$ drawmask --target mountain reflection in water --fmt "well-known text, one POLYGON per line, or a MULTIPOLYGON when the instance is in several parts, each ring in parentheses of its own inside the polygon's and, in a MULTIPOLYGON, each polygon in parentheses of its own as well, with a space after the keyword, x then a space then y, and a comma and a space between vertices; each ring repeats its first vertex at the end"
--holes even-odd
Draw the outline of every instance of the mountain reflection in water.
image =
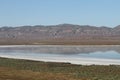
POLYGON ((61 54, 86 54, 84 53, 89 54, 87 53, 101 52, 114 51, 118 53, 120 53, 120 46, 116 45, 115 46, 113 45, 107 45, 109 46, 105 45, 101 45, 99 46, 95 45, 91 46, 87 45, 88 46, 84 45, 86 46, 82 45, 84 46, 69 46, 55 45, 25 45, 17 46, 13 45, 15 46, 0 46, 0 52, 20 52, 27 53, 25 52, 30 53, 35 53, 33 52, 38 53, 46 53, 61 54))

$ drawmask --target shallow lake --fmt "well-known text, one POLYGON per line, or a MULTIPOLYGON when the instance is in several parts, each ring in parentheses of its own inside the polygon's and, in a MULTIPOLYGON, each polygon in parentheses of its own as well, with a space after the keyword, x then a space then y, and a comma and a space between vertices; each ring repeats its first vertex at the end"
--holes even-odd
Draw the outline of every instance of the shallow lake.
POLYGON ((89 65, 93 64, 100 65, 107 65, 111 64, 120 65, 120 46, 118 45, 103 45, 97 46, 99 45, 95 45, 91 46, 93 45, 74 46, 55 45, 6 45, 4 46, 0 46, 0 57, 14 58, 21 59, 25 59, 41 61, 52 62, 68 62, 74 64, 78 64, 89 65))

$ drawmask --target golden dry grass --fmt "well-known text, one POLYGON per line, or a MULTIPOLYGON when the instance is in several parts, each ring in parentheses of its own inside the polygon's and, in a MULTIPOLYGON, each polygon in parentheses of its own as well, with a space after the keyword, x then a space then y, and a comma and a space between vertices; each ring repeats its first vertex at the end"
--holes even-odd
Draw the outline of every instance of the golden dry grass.
POLYGON ((20 40, 22 41, 19 40, 15 40, 1 41, 0 39, 0 45, 120 45, 120 41, 118 40, 47 40, 41 41, 37 40, 33 41, 28 40, 27 42, 27 40, 25 41, 20 40))
POLYGON ((67 63, 60 63, 52 62, 54 63, 48 62, 43 62, 27 60, 10 59, 4 58, 0 58, 0 80, 120 80, 120 66, 118 65, 102 66, 104 65, 93 65, 87 66, 79 65, 75 65, 67 63))
POLYGON ((82 80, 80 79, 76 79, 69 75, 71 74, 67 73, 65 74, 63 73, 57 73, 43 72, 34 72, 30 70, 18 70, 10 68, 0 67, 0 80, 82 80))

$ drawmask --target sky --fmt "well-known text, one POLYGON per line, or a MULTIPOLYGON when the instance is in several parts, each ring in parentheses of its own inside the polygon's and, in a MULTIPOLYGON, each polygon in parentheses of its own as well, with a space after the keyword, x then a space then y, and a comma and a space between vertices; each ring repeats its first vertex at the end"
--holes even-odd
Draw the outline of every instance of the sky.
POLYGON ((66 23, 81 25, 86 25, 101 26, 116 27, 114 26, 120 25, 120 0, 0 0, 0 26, 15 26, 32 25, 54 25, 66 23))

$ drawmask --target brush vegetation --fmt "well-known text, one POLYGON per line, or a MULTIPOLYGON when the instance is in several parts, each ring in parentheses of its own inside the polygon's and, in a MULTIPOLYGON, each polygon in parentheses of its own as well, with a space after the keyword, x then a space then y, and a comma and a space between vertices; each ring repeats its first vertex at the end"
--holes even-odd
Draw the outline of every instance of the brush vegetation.
POLYGON ((68 63, 64 63, 48 62, 42 62, 38 61, 24 60, 14 59, 0 58, 0 80, 120 80, 120 66, 118 65, 111 65, 107 66, 101 65, 92 65, 88 66, 82 65, 76 65, 68 63))

